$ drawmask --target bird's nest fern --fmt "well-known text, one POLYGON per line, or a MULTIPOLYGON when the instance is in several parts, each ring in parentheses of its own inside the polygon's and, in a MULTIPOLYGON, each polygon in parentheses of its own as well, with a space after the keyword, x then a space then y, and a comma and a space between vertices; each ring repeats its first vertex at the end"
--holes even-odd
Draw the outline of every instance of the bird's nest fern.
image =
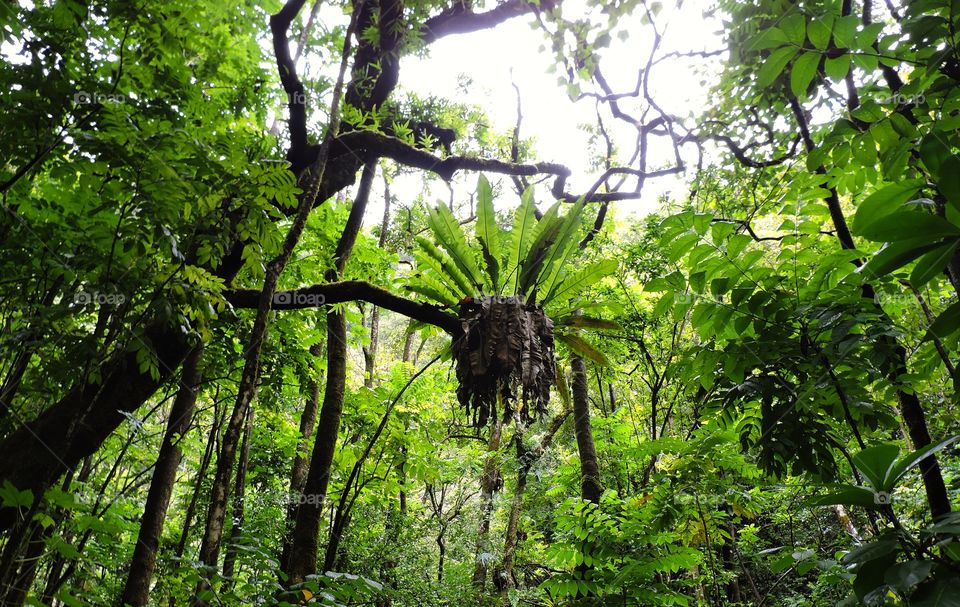
POLYGON ((556 380, 554 338, 581 354, 599 361, 603 355, 576 334, 576 325, 602 328, 609 323, 573 314, 583 304, 578 300, 584 289, 616 270, 618 264, 610 259, 578 266, 584 204, 580 202, 571 205, 563 215, 558 201, 537 220, 531 189, 525 192, 509 229, 502 229, 495 217, 490 184, 481 176, 477 192, 477 216, 474 236, 470 240, 450 210, 442 205, 430 209, 427 221, 433 238, 417 237, 416 270, 406 288, 436 303, 458 310, 463 333, 454 336, 452 348, 459 383, 458 398, 476 426, 483 427, 493 415, 516 413, 528 418, 545 412, 551 385, 556 380))

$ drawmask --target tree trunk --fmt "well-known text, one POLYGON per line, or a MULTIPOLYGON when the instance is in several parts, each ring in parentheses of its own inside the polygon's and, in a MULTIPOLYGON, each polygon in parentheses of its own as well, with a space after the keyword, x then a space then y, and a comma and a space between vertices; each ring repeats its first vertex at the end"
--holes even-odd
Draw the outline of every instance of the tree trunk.
POLYGON ((442 584, 445 565, 446 544, 445 541, 445 528, 442 528, 436 539, 439 555, 437 571, 437 582, 442 584))
POLYGON ((503 582, 500 592, 502 605, 509 605, 508 596, 509 591, 515 587, 513 572, 515 554, 518 541, 518 531, 519 521, 523 506, 523 499, 530 467, 532 462, 527 461, 527 454, 523 447, 521 435, 516 436, 517 448, 517 457, 520 464, 513 493, 505 540, 503 560, 501 566, 503 582))
POLYGON ((6 593, 2 598, 2 607, 21 607, 24 603, 36 576, 39 563, 46 546, 46 540, 54 530, 54 525, 46 528, 39 524, 35 524, 25 552, 21 560, 22 565, 13 577, 6 589, 6 593))
POLYGON ((220 411, 219 404, 216 404, 205 450, 198 469, 192 483, 194 488, 184 516, 184 520, 177 546, 174 555, 179 558, 183 556, 188 541, 193 519, 203 486, 203 482, 213 458, 213 454, 219 441, 220 431, 225 420, 226 410, 220 411))
MULTIPOLYGON (((304 498, 298 506, 289 561, 283 564, 288 586, 297 584, 316 571, 320 523, 337 441, 346 385, 347 349, 347 336, 345 316, 332 308, 327 314, 327 377, 318 428, 304 491, 304 498)), ((376 172, 376 162, 370 159, 365 166, 351 211, 334 255, 335 269, 327 274, 327 279, 332 281, 339 278, 351 253, 360 229, 373 178, 376 172)))
MULTIPOLYGON (((208 510, 207 523, 200 553, 200 563, 210 571, 215 570, 220 548, 227 501, 239 434, 248 409, 256 396, 260 372, 260 356, 266 337, 270 314, 279 279, 301 237, 318 192, 323 182, 330 143, 328 137, 321 145, 317 158, 303 173, 297 181, 303 190, 299 196, 296 215, 286 234, 281 251, 267 266, 248 346, 235 405, 225 432, 208 510)), ((341 74, 334 92, 331 113, 331 130, 336 133, 339 92, 346 60, 341 63, 341 74)), ((209 581, 203 578, 198 584, 193 603, 197 607, 206 605, 206 601, 199 596, 209 588, 209 581)))
MULTIPOLYGON (((370 321, 370 344, 363 349, 365 364, 365 387, 373 388, 379 339, 380 319, 380 310, 379 306, 372 306, 370 321)), ((380 249, 384 249, 386 242, 387 231, 389 227, 391 198, 389 185, 389 178, 385 170, 382 173, 384 188, 384 210, 380 226, 380 231, 378 239, 378 245, 380 249)))
POLYGON ((493 496, 499 488, 500 474, 498 464, 498 458, 504 421, 501 412, 496 415, 490 433, 481 481, 480 508, 480 518, 475 551, 475 566, 472 581, 475 588, 482 590, 486 582, 488 567, 488 559, 485 555, 489 552, 489 534, 493 509, 493 496))
POLYGON ((598 458, 592 431, 589 408, 587 378, 584 360, 578 356, 572 356, 571 366, 573 378, 572 385, 572 391, 574 426, 581 466, 581 497, 585 500, 598 504, 603 490, 601 485, 598 458))
POLYGON ((570 413, 569 409, 565 409, 553 418, 540 442, 535 448, 528 450, 523 445, 522 434, 519 430, 515 437, 518 468, 518 473, 509 515, 504 550, 503 560, 500 568, 503 584, 500 590, 500 603, 505 606, 509 604, 509 591, 515 587, 514 567, 515 555, 519 537, 519 521, 523 506, 523 499, 529 473, 534 464, 545 452, 570 413))
POLYGON ((298 503, 289 559, 285 566, 289 584, 298 584, 315 571, 317 560, 317 547, 324 502, 336 447, 345 388, 347 351, 346 344, 347 336, 345 319, 342 313, 330 311, 327 315, 327 373, 325 389, 313 451, 302 498, 298 503))
MULTIPOLYGON (((221 410, 217 392, 214 397, 214 407, 213 418, 208 436, 205 450, 198 469, 193 479, 193 491, 185 512, 183 523, 177 545, 174 551, 174 559, 181 559, 185 552, 197 507, 209 466, 213 458, 213 454, 216 450, 220 431, 225 421, 226 409, 221 410)), ((169 600, 169 607, 175 607, 175 598, 171 596, 169 600)))
POLYGON ((248 411, 246 425, 241 446, 240 460, 237 469, 233 495, 233 507, 230 540, 224 559, 223 572, 224 583, 227 588, 232 587, 238 551, 237 544, 242 533, 245 511, 245 488, 249 459, 249 453, 254 414, 252 409, 248 411))
POLYGON ((207 605, 206 600, 202 597, 210 587, 210 580, 215 572, 222 541, 223 528, 236 454, 241 432, 248 413, 248 409, 256 394, 256 383, 259 376, 259 363, 260 349, 266 329, 266 318, 264 314, 264 320, 255 323, 244 369, 236 400, 221 441, 221 446, 214 478, 211 489, 206 521, 198 559, 206 571, 197 586, 192 604, 197 607, 207 605))
MULTIPOLYGON (((299 498, 303 494, 308 470, 308 460, 309 442, 314 433, 319 405, 319 381, 313 376, 308 383, 308 396, 301 416, 299 430, 300 436, 291 472, 290 488, 287 498, 286 527, 283 540, 280 563, 286 563, 289 558, 292 542, 292 534, 299 498)), ((322 353, 322 344, 316 344, 309 350, 314 357, 319 357, 322 353)))
POLYGON ((199 365, 202 354, 202 346, 198 346, 188 356, 184 364, 180 388, 168 414, 168 420, 151 481, 128 576, 121 597, 121 603, 136 607, 146 605, 149 600, 150 584, 155 568, 159 543, 182 454, 178 443, 190 428, 201 380, 199 365))
MULTIPOLYGON (((155 392, 159 386, 168 381, 189 349, 180 331, 171 331, 161 323, 146 327, 143 339, 157 355, 159 378, 155 380, 148 371, 140 373, 136 351, 119 354, 100 366, 99 371, 102 380, 99 384, 81 383, 32 421, 22 425, 0 442, 0 486, 8 481, 18 489, 31 491, 39 497, 68 470, 77 466, 82 459, 96 452, 109 435, 127 419, 125 413, 133 412, 155 392), (45 445, 58 445, 56 452, 45 445)), ((0 532, 8 530, 19 516, 15 508, 3 508, 0 512, 0 532)))

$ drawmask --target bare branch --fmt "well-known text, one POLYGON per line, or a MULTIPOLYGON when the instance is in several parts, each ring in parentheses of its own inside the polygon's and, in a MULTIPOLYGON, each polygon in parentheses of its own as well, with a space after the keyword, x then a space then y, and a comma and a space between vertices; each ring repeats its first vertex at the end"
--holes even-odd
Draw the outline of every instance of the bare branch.
POLYGON ((421 30, 422 39, 424 43, 429 44, 440 38, 450 35, 463 34, 492 28, 509 19, 553 6, 553 2, 544 1, 539 3, 520 0, 507 0, 488 11, 477 13, 466 9, 463 2, 458 2, 438 15, 427 20, 421 30))
MULTIPOLYGON (((272 310, 289 310, 314 308, 326 305, 355 301, 364 301, 431 325, 436 326, 451 334, 455 334, 460 331, 460 323, 456 316, 437 306, 422 303, 398 296, 385 289, 363 281, 351 280, 322 284, 289 291, 277 292, 273 299, 272 310)), ((255 308, 261 291, 245 289, 226 292, 223 297, 235 308, 242 309, 255 308)))

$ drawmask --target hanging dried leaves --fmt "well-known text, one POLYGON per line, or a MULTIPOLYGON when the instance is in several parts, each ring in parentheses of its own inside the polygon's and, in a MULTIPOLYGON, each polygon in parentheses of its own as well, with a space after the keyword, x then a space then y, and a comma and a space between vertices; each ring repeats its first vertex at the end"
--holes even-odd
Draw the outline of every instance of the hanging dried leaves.
POLYGON ((459 385, 457 393, 460 404, 466 409, 476 427, 484 427, 489 418, 498 414, 497 401, 504 403, 504 413, 517 411, 528 420, 532 420, 534 410, 539 416, 545 414, 551 386, 555 379, 553 323, 540 306, 526 304, 518 297, 485 297, 478 299, 471 298, 461 302, 459 316, 463 329, 463 335, 452 342, 452 352, 456 362, 456 372, 459 385))

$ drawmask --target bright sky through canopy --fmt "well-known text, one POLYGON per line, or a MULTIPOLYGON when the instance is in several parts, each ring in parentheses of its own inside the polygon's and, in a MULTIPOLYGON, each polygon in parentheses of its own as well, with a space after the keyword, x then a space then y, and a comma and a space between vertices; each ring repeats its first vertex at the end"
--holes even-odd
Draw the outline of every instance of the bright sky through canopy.
MULTIPOLYGON (((407 57, 401 64, 400 86, 423 97, 432 95, 482 107, 497 132, 511 133, 516 120, 516 84, 521 94, 523 120, 520 137, 533 139, 532 160, 558 162, 571 168, 570 191, 585 191, 602 171, 592 164, 602 152, 602 139, 590 146, 590 134, 580 126, 597 124, 595 101, 587 97, 574 103, 559 79, 563 72, 550 70, 554 60, 543 32, 534 26, 534 18, 517 18, 492 29, 459 36, 451 36, 432 43, 428 57, 407 57), (470 79, 470 97, 465 98, 461 82, 465 78, 470 79)), ((667 113, 682 120, 706 106, 709 89, 719 64, 714 58, 671 58, 653 66, 650 94, 667 113)), ((705 2, 684 2, 679 7, 666 3, 655 21, 663 37, 658 56, 674 52, 713 51, 722 48, 719 19, 705 14, 705 2)), ((643 24, 640 9, 613 30, 627 33, 622 39, 614 34, 610 47, 601 52, 601 69, 615 92, 622 93, 635 89, 639 69, 646 62, 653 37, 650 24, 643 24)), ((660 195, 685 196, 686 184, 682 175, 647 179, 642 200, 618 203, 620 214, 647 213, 654 209, 660 195)), ((611 118, 607 109, 603 108, 604 122, 622 156, 631 153, 636 130, 611 118)), ((673 151, 667 139, 653 137, 648 160, 649 169, 665 168, 673 164, 673 151)), ((412 174, 398 179, 396 188, 401 204, 408 203, 420 192, 423 182, 422 175, 412 174)), ((456 200, 464 200, 476 183, 476 175, 457 176, 456 200)), ((564 2, 564 14, 572 19, 591 10, 582 2, 564 2)), ((449 196, 445 189, 434 188, 430 199, 449 196)), ((685 161, 695 161, 692 147, 686 148, 685 161)), ((368 212, 379 216, 383 207, 372 205, 368 212)), ((637 106, 630 98, 621 102, 625 109, 637 106)), ((600 9, 593 9, 592 16, 598 18, 600 9)))

